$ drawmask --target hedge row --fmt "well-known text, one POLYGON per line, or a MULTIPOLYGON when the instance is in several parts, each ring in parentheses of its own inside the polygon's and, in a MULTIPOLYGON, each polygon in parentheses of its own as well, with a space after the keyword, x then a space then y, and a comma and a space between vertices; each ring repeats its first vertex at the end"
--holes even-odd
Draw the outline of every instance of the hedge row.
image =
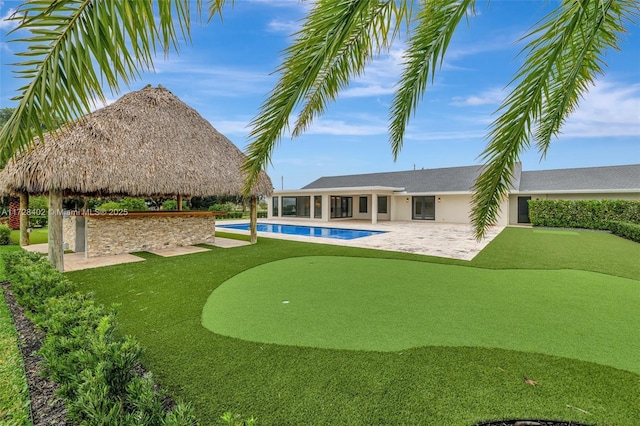
POLYGON ((627 222, 615 221, 611 221, 609 224, 609 229, 612 233, 627 239, 640 243, 640 224, 627 222))
POLYGON ((640 201, 614 200, 530 200, 529 205, 529 215, 531 223, 535 226, 575 228, 609 230, 610 221, 624 222, 640 224, 640 201))
POLYGON ((165 407, 162 396, 154 388, 154 383, 149 372, 141 377, 137 372, 142 349, 136 340, 130 337, 120 338, 115 336, 115 307, 106 308, 95 303, 91 298, 76 291, 75 285, 53 268, 49 262, 38 254, 19 251, 3 254, 7 275, 18 303, 24 308, 27 315, 45 334, 42 346, 39 352, 44 359, 44 375, 59 384, 58 395, 64 399, 67 410, 67 420, 72 424, 111 425, 195 425, 197 422, 190 405, 178 403, 172 410, 165 407))

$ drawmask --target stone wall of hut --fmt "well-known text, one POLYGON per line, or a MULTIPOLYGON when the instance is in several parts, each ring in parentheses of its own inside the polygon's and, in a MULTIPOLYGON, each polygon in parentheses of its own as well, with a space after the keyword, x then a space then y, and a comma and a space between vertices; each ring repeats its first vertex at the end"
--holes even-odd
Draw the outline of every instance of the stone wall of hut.
POLYGON ((64 216, 63 219, 63 240, 64 248, 67 250, 75 251, 76 249, 75 245, 76 241, 76 216, 64 216))
POLYGON ((159 250, 202 243, 213 243, 215 239, 215 218, 211 216, 163 216, 155 217, 151 216, 139 217, 116 216, 110 217, 88 217, 86 219, 86 249, 87 257, 92 257, 121 254, 142 251, 159 250))

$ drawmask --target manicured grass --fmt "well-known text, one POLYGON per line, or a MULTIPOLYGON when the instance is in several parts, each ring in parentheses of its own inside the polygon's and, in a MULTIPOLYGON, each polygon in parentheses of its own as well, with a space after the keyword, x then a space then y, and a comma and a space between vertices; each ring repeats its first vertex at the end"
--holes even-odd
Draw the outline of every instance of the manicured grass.
POLYGON ((471 264, 475 266, 502 269, 570 269, 590 271, 640 280, 640 244, 605 232, 593 231, 583 231, 528 228, 506 228, 497 236, 495 240, 474 258, 471 264))
POLYGON ((309 256, 276 261, 247 270, 226 281, 211 294, 203 310, 203 325, 216 333, 257 342, 336 349, 398 351, 420 346, 471 346, 508 349, 562 356, 594 362, 640 373, 640 314, 640 293, 637 281, 590 272, 570 270, 532 270, 498 271, 452 265, 445 265, 399 260, 325 256, 309 256))
POLYGON ((17 334, 3 293, 0 288, 0 425, 31 425, 29 410, 29 397, 26 379, 24 374, 22 358, 18 347, 17 334))
MULTIPOLYGON (((104 304, 119 303, 119 329, 138 338, 146 349, 145 364, 172 396, 192 401, 203 424, 215 424, 226 410, 258 418, 259 424, 404 424, 471 425, 479 421, 500 418, 554 418, 601 425, 635 425, 640 413, 636 395, 640 394, 640 374, 600 364, 527 351, 536 349, 529 346, 516 350, 476 347, 431 346, 386 352, 329 349, 253 342, 215 334, 201 326, 202 310, 211 293, 227 280, 262 264, 305 256, 324 256, 390 259, 419 262, 428 269, 441 264, 497 269, 496 277, 515 272, 507 269, 578 269, 634 279, 640 288, 637 257, 639 245, 604 233, 579 232, 579 237, 561 234, 535 234, 529 229, 508 229, 493 242, 472 262, 362 249, 261 238, 256 245, 227 249, 213 248, 208 252, 166 259, 143 252, 146 262, 68 273, 84 289, 95 292, 96 299, 104 304), (535 388, 523 383, 523 375, 538 382, 535 388), (593 256, 587 246, 593 246, 599 251, 593 256), (615 250, 615 257, 606 251, 615 250)), ((530 314, 530 322, 548 321, 548 332, 552 342, 563 329, 581 329, 584 309, 597 315, 600 306, 586 295, 574 302, 575 317, 562 312, 563 321, 536 317, 535 305, 527 312, 510 312, 513 317, 530 314)), ((336 285, 361 280, 357 274, 346 273, 336 285)), ((488 306, 478 314, 497 315, 488 306)), ((579 340, 574 338, 573 354, 580 351, 579 340)), ((237 308, 248 314, 252 307, 248 304, 237 308)), ((639 347, 622 358, 637 356, 639 347)), ((582 274, 580 279, 591 280, 591 274, 582 274)), ((544 334, 533 339, 544 343, 544 334)), ((447 302, 455 306, 457 295, 447 302)), ((228 233, 224 237, 245 239, 228 233)), ((525 343, 525 335, 514 337, 525 343)), ((574 285, 588 287, 588 281, 574 285)), ((514 288, 513 297, 520 297, 514 288)))
MULTIPOLYGON (((34 228, 30 234, 30 244, 40 244, 48 242, 48 228, 34 228)), ((19 244, 20 240, 20 234, 19 230, 12 230, 10 237, 14 243, 19 244)))

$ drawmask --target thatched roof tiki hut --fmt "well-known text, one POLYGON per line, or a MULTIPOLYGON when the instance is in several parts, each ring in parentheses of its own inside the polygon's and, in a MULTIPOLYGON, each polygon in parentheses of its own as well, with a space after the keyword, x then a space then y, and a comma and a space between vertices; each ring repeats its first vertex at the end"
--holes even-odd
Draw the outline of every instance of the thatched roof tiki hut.
MULTIPOLYGON (((15 157, 0 174, 0 192, 15 194, 49 194, 49 258, 59 270, 63 268, 62 247, 62 197, 67 196, 123 196, 146 197, 181 197, 243 194, 244 173, 241 169, 245 156, 235 145, 195 111, 162 86, 155 87, 147 86, 141 90, 127 94, 112 104, 96 111, 71 124, 58 135, 45 134, 44 143, 38 142, 36 148, 15 157)), ((264 172, 251 192, 252 199, 271 194, 274 185, 264 172)))

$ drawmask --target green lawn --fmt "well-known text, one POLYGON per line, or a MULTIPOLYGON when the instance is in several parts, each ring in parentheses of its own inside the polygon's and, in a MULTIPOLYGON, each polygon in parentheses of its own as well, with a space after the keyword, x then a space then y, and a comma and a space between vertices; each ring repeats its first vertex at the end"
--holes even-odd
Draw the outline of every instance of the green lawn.
MULTIPOLYGON (((601 425, 634 425, 640 416, 637 332, 630 337, 625 325, 618 329, 607 316, 618 302, 633 326, 638 320, 629 306, 640 292, 640 245, 602 232, 540 233, 530 229, 508 228, 471 262, 371 250, 261 238, 257 245, 228 249, 213 248, 208 252, 166 259, 142 252, 148 261, 66 274, 103 303, 120 303, 119 322, 122 332, 135 335, 146 349, 144 363, 172 396, 192 401, 203 424, 215 424, 226 410, 258 418, 259 424, 403 424, 470 425, 483 420, 511 418, 557 418, 601 425), (328 271, 308 269, 305 257, 328 258, 344 271, 334 282, 336 289, 355 283, 365 292, 361 271, 383 263, 386 274, 411 272, 433 286, 437 299, 423 302, 436 304, 440 315, 429 324, 407 324, 431 335, 420 347, 378 350, 329 349, 299 342, 262 343, 221 335, 202 327, 203 310, 210 296, 248 275, 253 281, 266 282, 263 268, 278 268, 281 281, 305 277, 326 289, 331 285, 318 278, 328 271), (523 376, 539 382, 535 388, 524 383, 523 376), (477 306, 471 306, 466 290, 473 292, 477 306), (466 307, 473 310, 460 318, 466 307), (615 347, 597 347, 613 342, 615 347), (450 336, 446 328, 459 332, 450 336), (492 342, 480 341, 492 335, 492 342), (495 330, 487 329, 494 320, 495 330), (534 297, 530 306, 525 298, 534 297), (352 261, 352 270, 344 259, 352 261), (449 284, 439 281, 446 276, 449 284)), ((238 321, 255 321, 261 296, 248 291, 244 303, 227 308, 238 321)), ((333 321, 332 314, 318 310, 316 322, 333 321)), ((420 307, 419 293, 411 303, 420 307)), ((280 308, 285 296, 277 295, 280 308)), ((296 307, 293 296, 287 307, 296 307)))
MULTIPOLYGON (((18 347, 17 334, 12 322, 11 314, 6 304, 4 295, 0 287, 0 425, 30 425, 28 389, 24 372, 22 358, 18 347)), ((0 253, 17 250, 18 246, 0 246, 0 253)), ((4 263, 0 261, 0 281, 5 281, 4 268, 4 263)))
POLYGON ((640 314, 640 293, 637 281, 590 272, 566 270, 486 270, 461 266, 420 263, 414 261, 326 256, 307 256, 276 261, 247 270, 226 281, 210 295, 203 312, 203 325, 212 331, 224 335, 257 342, 336 349, 398 351, 425 346, 466 346, 498 348, 550 354, 594 362, 640 373, 640 314), (355 275, 358 280, 344 280, 355 275), (580 309, 584 305, 593 309, 580 309))
MULTIPOLYGON (((39 244, 48 242, 48 228, 34 228, 30 234, 30 244, 39 244)), ((20 230, 12 230, 10 237, 14 243, 19 244, 20 240, 20 230)))

